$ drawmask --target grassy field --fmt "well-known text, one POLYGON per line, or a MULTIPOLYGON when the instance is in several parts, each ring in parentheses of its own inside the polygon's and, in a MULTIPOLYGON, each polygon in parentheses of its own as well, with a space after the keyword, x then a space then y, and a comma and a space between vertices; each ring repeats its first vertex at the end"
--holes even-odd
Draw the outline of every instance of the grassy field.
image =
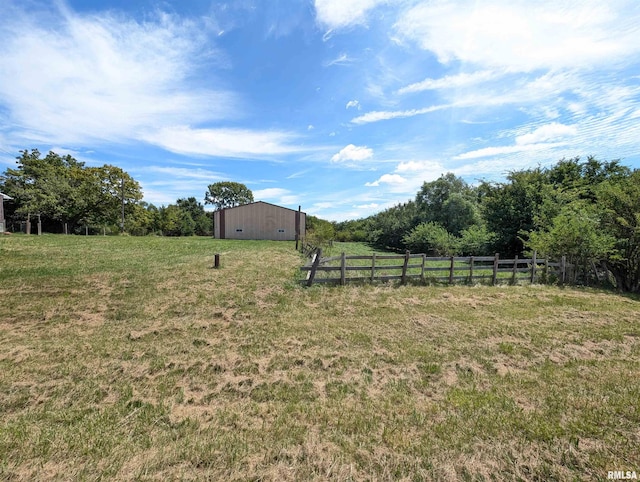
POLYGON ((156 238, 11 235, 0 241, 0 480, 478 480, 606 480, 608 470, 640 470, 640 299, 608 292, 543 286, 407 286, 389 285, 301 288, 296 281, 302 260, 290 243, 156 238), (214 253, 221 253, 222 269, 211 269, 214 253))

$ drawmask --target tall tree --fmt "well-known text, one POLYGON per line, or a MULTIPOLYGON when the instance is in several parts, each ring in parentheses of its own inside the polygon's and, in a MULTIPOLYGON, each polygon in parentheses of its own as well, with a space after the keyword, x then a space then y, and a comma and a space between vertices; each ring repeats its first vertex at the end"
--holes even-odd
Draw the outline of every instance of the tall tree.
POLYGON ((122 183, 124 179, 124 194, 125 210, 130 214, 142 196, 139 184, 120 168, 108 165, 100 167, 87 167, 69 155, 61 156, 51 151, 43 158, 37 149, 20 151, 22 156, 17 157, 17 168, 7 168, 4 176, 3 191, 15 198, 16 213, 23 218, 36 214, 41 215, 46 220, 69 224, 71 228, 80 224, 116 224, 120 218, 122 202, 122 183))
POLYGON ((241 183, 225 181, 211 184, 205 194, 205 204, 213 204, 218 210, 225 208, 232 207, 253 202, 254 200, 252 191, 245 185, 241 183))
POLYGON ((425 182, 416 196, 418 222, 423 223, 435 222, 443 227, 450 233, 457 235, 463 230, 481 221, 477 204, 473 189, 461 178, 457 177, 452 173, 448 173, 431 182, 425 182))
POLYGON ((597 199, 598 207, 603 210, 602 226, 615 240, 614 248, 607 260, 608 268, 615 278, 619 289, 636 293, 640 292, 640 170, 636 170, 625 178, 606 181, 600 184, 597 191, 597 199))
POLYGON ((190 197, 188 198, 182 198, 177 200, 176 204, 182 211, 189 214, 195 225, 194 232, 197 235, 211 235, 211 216, 207 215, 202 204, 197 201, 195 197, 190 197))

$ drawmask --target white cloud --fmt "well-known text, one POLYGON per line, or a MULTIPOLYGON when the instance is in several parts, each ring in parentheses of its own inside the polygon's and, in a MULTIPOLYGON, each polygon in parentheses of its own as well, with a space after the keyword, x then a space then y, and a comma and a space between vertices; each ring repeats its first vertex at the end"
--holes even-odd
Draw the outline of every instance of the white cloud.
POLYGON ((394 172, 385 174, 375 181, 364 185, 371 187, 375 187, 384 186, 389 192, 399 194, 401 193, 413 196, 424 182, 429 182, 435 180, 448 170, 438 161, 424 160, 412 160, 410 161, 403 161, 397 164, 394 172))
POLYGON ((373 150, 365 146, 356 146, 350 143, 331 158, 331 162, 336 163, 352 161, 362 161, 371 158, 373 155, 373 150))
POLYGON ((554 141, 564 138, 574 136, 577 134, 577 128, 574 126, 570 126, 554 122, 540 127, 528 134, 517 136, 515 140, 517 145, 523 145, 554 141))
POLYGON ((518 153, 548 151, 567 144, 568 138, 575 137, 578 133, 578 127, 561 124, 556 122, 552 122, 535 128, 531 132, 515 136, 515 144, 502 146, 492 146, 474 150, 463 153, 454 157, 454 159, 460 160, 481 158, 486 157, 501 156, 518 153))
POLYGON ((29 12, 12 8, 10 21, 0 21, 0 97, 11 118, 15 136, 31 140, 64 144, 84 144, 108 141, 123 141, 139 138, 142 132, 174 124, 215 120, 233 116, 237 99, 232 92, 191 85, 187 88, 189 74, 198 70, 198 64, 215 60, 215 55, 195 24, 161 13, 143 23, 107 13, 82 16, 66 11, 29 12))
POLYGON ((553 0, 538 0, 533 4, 527 0, 489 0, 478 2, 473 0, 445 1, 421 3, 403 13, 395 26, 398 38, 411 40, 424 49, 434 52, 442 64, 456 60, 482 66, 505 68, 517 71, 531 71, 542 68, 565 68, 580 67, 591 68, 596 65, 610 64, 630 58, 640 53, 640 44, 636 40, 640 35, 640 13, 634 0, 612 0, 608 2, 597 0, 576 0, 560 2, 553 0))
POLYGON ((287 189, 279 188, 267 188, 265 189, 252 191, 255 200, 267 200, 282 205, 293 205, 299 203, 299 197, 287 189))
POLYGON ((312 209, 316 211, 321 210, 328 209, 334 207, 335 203, 331 202, 317 202, 312 205, 312 209))
POLYGON ((366 13, 378 5, 386 2, 386 0, 315 0, 316 20, 322 25, 332 30, 357 25, 366 24, 366 13))
POLYGON ((411 84, 398 90, 398 94, 414 93, 428 90, 432 90, 456 88, 472 86, 485 81, 492 80, 500 76, 500 72, 491 70, 476 71, 478 72, 465 73, 434 79, 429 78, 419 82, 411 84))
POLYGON ((351 123, 356 124, 363 124, 398 118, 406 118, 429 113, 444 109, 449 106, 439 105, 437 106, 433 106, 426 108, 397 111, 372 111, 360 116, 356 117, 351 120, 351 123))
POLYGON ((354 62, 354 59, 350 57, 345 53, 343 53, 339 55, 339 56, 332 60, 324 62, 323 65, 324 67, 328 67, 336 65, 346 65, 350 64, 354 62))
POLYGON ((358 100, 350 100, 346 105, 346 109, 353 108, 357 108, 357 110, 361 110, 361 106, 358 100))
POLYGON ((460 160, 471 159, 517 153, 523 152, 542 151, 549 150, 555 147, 562 145, 561 143, 540 143, 536 144, 511 145, 483 148, 463 153, 454 157, 454 159, 460 160))
POLYGON ((175 153, 211 156, 242 157, 263 158, 275 155, 302 151, 303 149, 289 144, 294 140, 294 136, 287 133, 275 131, 256 131, 241 129, 194 129, 187 126, 174 126, 160 129, 143 137, 147 141, 175 153))
POLYGON ((403 186, 407 184, 407 179, 403 177, 398 174, 384 174, 377 180, 373 182, 369 182, 365 184, 365 186, 372 187, 376 187, 382 184, 387 184, 395 186, 399 185, 403 186))
POLYGON ((188 168, 183 168, 159 166, 148 166, 145 171, 171 176, 172 179, 179 178, 185 178, 209 180, 214 181, 226 178, 222 174, 204 169, 198 168, 194 169, 188 168))
POLYGON ((406 173, 410 172, 413 173, 430 173, 430 177, 434 175, 436 179, 444 171, 444 167, 440 162, 434 161, 403 161, 398 164, 395 172, 406 173))

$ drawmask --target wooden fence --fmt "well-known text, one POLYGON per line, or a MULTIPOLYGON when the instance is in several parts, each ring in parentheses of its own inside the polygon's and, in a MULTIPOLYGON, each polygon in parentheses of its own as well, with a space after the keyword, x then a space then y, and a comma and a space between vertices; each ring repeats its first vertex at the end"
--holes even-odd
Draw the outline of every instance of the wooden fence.
POLYGON ((472 282, 509 283, 515 284, 520 281, 535 283, 540 281, 547 282, 554 279, 563 284, 570 278, 572 266, 567 263, 564 255, 559 262, 553 262, 548 259, 538 259, 535 252, 532 258, 501 259, 499 255, 473 257, 428 257, 424 254, 412 254, 407 251, 404 255, 375 254, 369 255, 347 255, 343 252, 340 256, 322 258, 322 250, 318 248, 309 262, 299 269, 308 273, 303 283, 310 287, 313 283, 334 283, 343 285, 349 282, 366 282, 398 280, 403 284, 412 279, 419 280, 424 283, 429 281, 453 283, 457 281, 472 282))

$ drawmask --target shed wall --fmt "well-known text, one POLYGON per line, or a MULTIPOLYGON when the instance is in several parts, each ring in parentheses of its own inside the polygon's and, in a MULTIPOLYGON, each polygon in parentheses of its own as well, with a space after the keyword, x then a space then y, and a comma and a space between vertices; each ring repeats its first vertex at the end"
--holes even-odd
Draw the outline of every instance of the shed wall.
MULTIPOLYGON (((296 240, 296 223, 297 211, 261 202, 257 202, 215 212, 215 238, 242 239, 296 240)), ((300 211, 300 235, 304 236, 306 229, 306 214, 300 211)))

